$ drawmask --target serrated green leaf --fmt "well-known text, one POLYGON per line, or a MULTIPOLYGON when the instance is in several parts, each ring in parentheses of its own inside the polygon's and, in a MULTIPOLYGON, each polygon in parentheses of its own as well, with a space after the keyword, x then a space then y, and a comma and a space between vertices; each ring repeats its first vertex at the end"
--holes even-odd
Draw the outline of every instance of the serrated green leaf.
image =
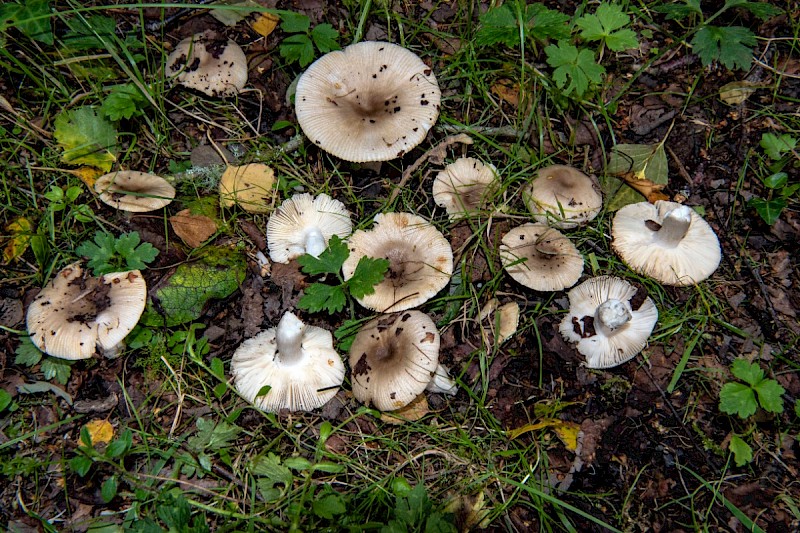
POLYGON ((779 218, 783 210, 788 204, 786 199, 782 197, 779 197, 768 200, 758 197, 754 197, 749 200, 748 205, 756 210, 760 217, 769 225, 773 225, 779 218))
POLYGON ((347 246, 338 235, 333 235, 329 240, 327 248, 316 258, 308 254, 304 254, 297 259, 302 268, 303 272, 310 275, 331 274, 338 274, 340 271, 344 262, 349 256, 349 250, 347 246))
POLYGON ((602 3, 598 7, 595 14, 585 14, 576 21, 576 25, 582 29, 581 38, 588 41, 602 41, 611 51, 619 51, 639 47, 635 32, 629 29, 621 29, 630 23, 630 18, 619 5, 602 3))
POLYGON ((56 382, 62 384, 66 384, 69 379, 71 372, 71 366, 73 362, 66 360, 53 357, 46 357, 42 362, 41 367, 45 380, 55 379, 56 382))
POLYGON ((14 364, 23 365, 30 367, 39 363, 43 356, 43 352, 33 344, 29 337, 22 337, 19 345, 15 351, 15 355, 14 364))
POLYGON ((474 40, 476 46, 483 47, 504 44, 509 47, 513 48, 520 45, 520 38, 517 18, 508 4, 504 4, 490 9, 485 13, 480 16, 480 25, 474 40))
POLYGON ((735 465, 740 467, 752 461, 753 457, 751 447, 742 439, 737 435, 733 434, 731 437, 728 447, 730 451, 734 454, 735 465))
POLYGON ((383 280, 389 266, 389 261, 382 258, 377 259, 364 256, 360 258, 351 278, 346 282, 351 295, 357 298, 362 298, 375 292, 375 286, 383 280))
POLYGON ((753 386, 757 394, 760 406, 766 411, 774 413, 782 413, 784 409, 782 397, 786 390, 774 379, 765 379, 753 386))
POLYGON ((743 2, 737 2, 736 8, 737 7, 747 10, 757 17, 763 20, 782 14, 784 11, 768 2, 761 2, 745 1, 743 2))
POLYGON ((311 37, 316 47, 320 52, 325 53, 340 49, 340 45, 338 44, 339 34, 338 30, 334 29, 332 25, 326 23, 317 25, 311 32, 311 37))
POLYGON ((313 313, 325 310, 330 314, 334 314, 339 312, 345 307, 346 299, 342 286, 334 286, 321 283, 313 283, 306 288, 303 295, 298 302, 297 307, 313 313))
POLYGON ((308 460, 302 457, 289 457, 284 459, 283 464, 287 467, 293 470, 297 471, 301 471, 310 470, 313 464, 308 460))
POLYGON ((281 20, 280 28, 287 33, 291 33, 306 32, 310 26, 310 18, 304 14, 288 11, 283 11, 279 13, 281 20))
POLYGON ((740 26, 720 27, 707 25, 701 28, 692 39, 691 43, 693 50, 701 59, 702 65, 707 66, 717 60, 727 68, 731 70, 738 68, 742 70, 749 69, 752 59, 752 48, 756 43, 756 35, 748 29, 740 26))
POLYGON ((280 55, 285 58, 288 62, 298 62, 301 67, 305 67, 313 61, 315 54, 313 44, 310 37, 305 34, 297 34, 286 37, 279 46, 280 55))
POLYGON ((753 386, 755 385, 764 379, 764 372, 757 363, 750 363, 747 359, 739 357, 733 363, 731 369, 734 376, 743 381, 753 386))
POLYGON ((293 476, 289 468, 281 464, 280 458, 271 452, 256 459, 250 466, 250 472, 253 476, 262 477, 266 477, 270 479, 275 483, 279 483, 288 488, 292 485, 293 476))
POLYGON ((786 153, 790 152, 796 148, 798 140, 788 134, 782 134, 779 136, 772 133, 763 133, 759 143, 769 158, 773 160, 778 160, 786 153))
POLYGON ((209 419, 200 418, 196 421, 197 433, 187 440, 187 444, 194 452, 213 451, 217 451, 230 445, 237 437, 241 430, 237 425, 230 424, 223 420, 217 423, 209 419))
POLYGON ((312 511, 317 516, 326 519, 331 520, 336 516, 345 513, 347 509, 345 505, 344 500, 341 495, 335 492, 330 493, 314 499, 312 503, 312 511))
POLYGON ((69 164, 94 166, 108 173, 116 159, 115 153, 117 144, 117 131, 113 124, 91 107, 85 106, 69 111, 65 111, 59 114, 55 121, 54 136, 58 144, 63 151, 62 161, 69 164))
POLYGON ((542 42, 552 39, 556 40, 569 38, 570 32, 568 25, 570 18, 567 14, 548 8, 540 3, 534 3, 527 5, 524 17, 527 21, 525 25, 526 34, 537 41, 542 42))
POLYGON ((738 382, 729 382, 724 385, 720 392, 720 402, 719 407, 721 411, 727 414, 737 414, 740 418, 744 419, 755 413, 758 407, 753 389, 749 386, 738 382))
POLYGON ((700 6, 700 0, 684 0, 683 4, 672 2, 667 2, 656 6, 654 10, 667 15, 666 20, 681 20, 691 15, 702 15, 702 10, 700 6))
POLYGON ((566 96, 573 95, 577 98, 582 98, 587 91, 590 84, 596 85, 602 83, 602 76, 605 72, 604 67, 596 63, 594 53, 587 49, 579 49, 565 40, 560 40, 557 45, 550 45, 545 48, 548 64, 555 69, 553 73, 553 78, 557 86, 563 90, 566 96))
POLYGON ((148 263, 152 262, 158 254, 160 252, 149 243, 141 243, 138 232, 131 232, 123 234, 117 238, 114 247, 115 251, 123 257, 126 270, 138 270, 145 269, 148 263))
POLYGON ((0 4, 0 33, 10 28, 16 28, 25 36, 48 45, 54 45, 54 37, 51 27, 51 10, 49 0, 29 0, 19 3, 6 3, 0 4))
POLYGON ((118 121, 124 119, 128 120, 135 116, 141 116, 149 105, 149 101, 134 84, 125 84, 112 87, 109 93, 102 102, 100 109, 101 113, 112 121, 118 121))
MULTIPOLYGON (((480 47, 485 47, 503 44, 511 48, 520 47, 521 43, 520 21, 509 2, 488 10, 480 18, 480 25, 475 37, 475 44, 480 47)), ((533 3, 526 6, 521 18, 524 25, 523 38, 544 42, 550 39, 567 39, 570 34, 567 24, 569 16, 558 11, 550 9, 540 3, 533 3)))

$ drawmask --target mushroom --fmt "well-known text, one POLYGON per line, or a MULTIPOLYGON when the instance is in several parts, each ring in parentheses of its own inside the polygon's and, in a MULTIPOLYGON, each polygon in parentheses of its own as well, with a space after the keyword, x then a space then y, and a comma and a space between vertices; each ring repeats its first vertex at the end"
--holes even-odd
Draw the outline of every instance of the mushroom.
POLYGON ((136 325, 145 308, 147 290, 144 279, 138 270, 111 273, 98 277, 93 277, 83 270, 77 262, 60 271, 40 292, 32 302, 27 313, 27 327, 31 340, 39 349, 52 356, 71 360, 91 358, 98 348, 108 357, 114 357, 122 347, 124 339, 136 325))
POLYGON ((337 157, 352 162, 387 161, 401 156, 422 142, 439 115, 440 91, 433 71, 413 52, 392 43, 368 41, 351 45, 342 50, 327 53, 312 64, 299 79, 295 97, 296 115, 301 128, 311 142, 337 157))
POLYGON ((351 252, 341 268, 346 281, 352 277, 361 257, 384 258, 390 262, 386 278, 376 285, 374 293, 357 299, 364 307, 381 312, 395 312, 419 306, 431 298, 447 285, 453 272, 453 254, 449 243, 437 229, 422 217, 409 213, 387 213, 374 216, 375 224, 370 231, 359 230, 352 234, 347 242, 351 252))
POLYGON ((240 47, 233 41, 221 36, 217 36, 215 32, 208 30, 182 40, 168 56, 165 69, 168 78, 174 76, 177 82, 188 88, 195 89, 213 97, 231 96, 241 91, 248 81, 248 69, 246 56, 240 47))
POLYGON ((494 192, 498 181, 496 168, 490 164, 485 164, 476 159, 467 157, 458 159, 445 167, 443 171, 439 172, 433 184, 432 191, 434 202, 446 210, 451 221, 481 210, 494 192))
POLYGON ((330 332, 321 328, 304 324, 297 316, 290 312, 285 312, 276 328, 271 328, 242 343, 234 353, 231 362, 231 369, 234 379, 234 386, 243 398, 268 412, 277 412, 283 409, 291 411, 309 411, 322 406, 334 396, 343 382, 345 371, 343 362, 333 347, 333 339, 330 332), (258 395, 265 386, 270 387, 266 394, 258 395))
POLYGON ((165 179, 153 174, 138 171, 124 170, 106 174, 98 178, 94 184, 94 188, 101 201, 116 209, 131 212, 148 212, 163 208, 171 203, 175 196, 176 190, 165 179))
MULTIPOLYGON (((352 372, 353 395, 360 401, 383 411, 390 411, 402 408, 413 400, 426 389, 437 375, 441 373, 440 380, 448 375, 446 370, 438 364, 440 338, 437 328, 431 318, 421 312, 412 310, 380 316, 364 325, 356 335, 350 349, 349 360, 352 372)), ((438 380, 435 386, 445 384, 448 392, 455 391, 448 385, 438 380)))
POLYGON ((570 287, 578 281, 583 271, 583 257, 569 239, 557 230, 541 224, 525 224, 509 231, 502 239, 500 247, 501 263, 510 276, 523 286, 539 291, 555 291, 570 287))
POLYGON ((285 201, 270 217, 267 226, 267 238, 270 258, 275 262, 287 264, 290 260, 306 253, 315 257, 324 251, 330 238, 335 234, 344 239, 353 231, 350 215, 343 203, 325 194, 321 194, 316 197, 302 192, 285 201))
POLYGON ((592 178, 575 168, 563 165, 552 165, 539 170, 537 176, 522 191, 524 201, 536 221, 540 223, 548 223, 559 229, 570 229, 594 219, 602 207, 602 196, 598 186, 592 178))
POLYGON ((721 259, 719 240, 709 224, 690 207, 669 201, 657 201, 655 205, 645 202, 630 204, 618 210, 612 222, 612 248, 630 268, 643 275, 651 277, 666 285, 683 286, 695 284, 709 277, 717 268, 721 259))
POLYGON ((619 365, 631 359, 643 349, 658 319, 658 311, 652 300, 647 296, 643 288, 637 288, 621 278, 602 276, 589 279, 569 291, 568 295, 570 306, 568 314, 561 321, 559 329, 565 340, 577 344, 577 349, 586 359, 586 365, 590 368, 607 368, 619 365))

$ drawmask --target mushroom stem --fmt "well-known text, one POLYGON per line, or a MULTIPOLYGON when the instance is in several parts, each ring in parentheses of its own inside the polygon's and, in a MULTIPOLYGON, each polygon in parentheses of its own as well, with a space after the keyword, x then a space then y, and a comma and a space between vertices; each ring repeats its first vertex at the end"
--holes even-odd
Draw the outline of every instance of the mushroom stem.
POLYGON ((673 247, 677 246, 685 236, 691 223, 691 209, 687 206, 681 205, 668 213, 664 216, 660 227, 656 232, 655 240, 664 246, 673 247))
POLYGON ((439 364, 426 388, 430 392, 452 395, 457 394, 458 390, 457 385, 454 380, 450 377, 448 368, 443 365, 439 364))
POLYGON ((318 228, 312 228, 306 233, 304 246, 306 253, 316 258, 325 250, 326 246, 324 236, 318 228))
POLYGON ((616 299, 609 299, 601 304, 597 309, 595 313, 595 321, 602 329, 607 336, 630 321, 632 317, 631 313, 621 301, 616 299))
POLYGON ((292 364, 301 360, 302 346, 302 341, 305 325, 297 316, 290 312, 285 312, 278 324, 276 334, 276 339, 277 349, 275 357, 281 364, 292 364))

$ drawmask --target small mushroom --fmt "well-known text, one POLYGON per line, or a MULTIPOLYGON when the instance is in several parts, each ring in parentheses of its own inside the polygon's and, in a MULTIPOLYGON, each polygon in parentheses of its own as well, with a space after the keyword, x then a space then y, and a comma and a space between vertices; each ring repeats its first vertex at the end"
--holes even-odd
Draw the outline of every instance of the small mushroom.
POLYGON ((577 344, 577 349, 586 359, 586 365, 590 368, 607 368, 619 365, 631 359, 643 349, 658 319, 658 311, 652 300, 644 294, 644 289, 635 287, 623 279, 609 276, 601 276, 587 280, 568 292, 570 306, 569 311, 560 324, 559 330, 566 341, 577 344))
POLYGON ((562 165, 552 165, 539 170, 536 177, 523 189, 523 199, 536 222, 551 225, 560 229, 569 229, 593 220, 602 208, 602 196, 598 186, 593 179, 574 167, 562 165))
POLYGON ((114 357, 122 347, 124 339, 136 325, 145 307, 147 290, 144 279, 138 270, 112 273, 95 278, 82 269, 79 263, 75 263, 60 271, 41 291, 32 302, 27 313, 27 326, 31 340, 39 349, 52 356, 71 360, 91 358, 99 348, 106 357, 114 357))
MULTIPOLYGON (((349 360, 352 371, 352 386, 354 396, 360 401, 383 411, 392 411, 404 407, 424 391, 439 372, 438 356, 440 345, 440 336, 432 319, 420 311, 404 311, 378 317, 364 325, 357 334, 351 346, 349 360)), ((437 381, 437 385, 443 385, 449 393, 453 388, 441 381, 437 381)), ((440 379, 447 376, 447 370, 442 367, 440 379)))
POLYGON ((684 286, 695 284, 709 277, 718 268, 721 258, 719 240, 710 225, 691 208, 674 202, 658 201, 654 205, 646 202, 630 204, 618 210, 612 222, 612 247, 624 262, 633 270, 667 285, 684 286))
POLYGON ((432 192, 435 203, 445 209, 452 221, 479 211, 484 208, 494 193, 498 184, 496 168, 490 164, 485 164, 476 159, 467 157, 458 159, 445 167, 443 171, 439 172, 433 183, 432 192))
POLYGON ((285 201, 270 217, 267 226, 267 237, 270 258, 275 262, 287 263, 292 259, 307 253, 315 257, 324 251, 330 238, 334 235, 344 238, 351 234, 352 228, 350 214, 343 203, 325 194, 321 194, 316 197, 302 192, 285 201))
POLYGON ((565 289, 577 283, 583 271, 583 257, 569 239, 557 230, 541 224, 525 224, 509 231, 502 239, 500 247, 501 260, 505 269, 514 280, 526 287, 539 291, 553 291, 565 289))
POLYGON ((188 88, 194 89, 213 97, 231 96, 241 91, 248 81, 248 69, 246 56, 240 47, 233 41, 223 36, 217 36, 215 32, 208 30, 182 40, 168 56, 165 69, 167 77, 174 77, 177 82, 188 88))
POLYGON ((242 343, 234 353, 231 362, 231 369, 234 379, 234 385, 243 398, 268 412, 277 412, 283 409, 291 411, 309 411, 322 406, 334 396, 343 382, 345 371, 343 362, 333 347, 333 339, 330 332, 321 328, 304 324, 297 316, 290 312, 285 312, 276 328, 271 328, 242 343), (257 396, 265 386, 271 387, 265 395, 257 396))
POLYGON ((351 252, 341 268, 346 281, 352 277, 361 257, 384 258, 389 261, 389 268, 384 280, 376 285, 374 293, 357 299, 364 307, 381 312, 392 312, 413 308, 429 300, 447 285, 453 273, 453 254, 449 243, 437 229, 422 217, 409 213, 387 213, 376 215, 374 227, 368 231, 359 230, 352 234, 347 242, 351 252))
POLYGON ((101 201, 116 209, 131 212, 147 212, 160 209, 170 204, 174 198, 176 191, 166 180, 156 175, 138 171, 124 170, 106 174, 98 178, 93 186, 101 201))
POLYGON ((392 43, 367 41, 351 45, 342 50, 327 53, 309 66, 298 81, 295 99, 296 115, 301 128, 310 141, 324 150, 344 160, 355 162, 387 161, 401 156, 422 142, 439 115, 440 90, 435 76, 430 68, 413 52, 392 43))

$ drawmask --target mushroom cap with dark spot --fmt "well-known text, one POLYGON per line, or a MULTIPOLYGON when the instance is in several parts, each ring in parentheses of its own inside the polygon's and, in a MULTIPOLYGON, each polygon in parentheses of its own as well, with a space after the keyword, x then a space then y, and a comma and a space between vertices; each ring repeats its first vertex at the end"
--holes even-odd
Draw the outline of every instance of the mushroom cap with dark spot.
POLYGON ((552 165, 538 170, 537 175, 522 191, 523 199, 536 222, 551 225, 560 229, 569 229, 593 220, 602 208, 602 196, 598 184, 591 178, 576 168, 564 165, 552 165))
POLYGON ((248 68, 246 56, 239 45, 223 36, 217 36, 211 29, 182 40, 168 56, 165 69, 167 77, 175 77, 176 81, 186 87, 200 91, 210 96, 217 97, 231 96, 241 91, 248 81, 248 68))
POLYGON ((505 269, 513 279, 522 285, 538 291, 553 291, 565 289, 577 283, 583 271, 583 257, 572 242, 564 235, 557 230, 542 224, 525 224, 511 230, 503 237, 500 247, 501 260, 505 269))
POLYGON ((173 201, 176 191, 164 178, 153 174, 129 170, 122 170, 100 176, 95 182, 94 188, 101 201, 116 209, 131 212, 148 212, 160 209, 167 206, 173 201))
POLYGON ((437 205, 444 207, 452 221, 483 209, 491 198, 498 184, 497 171, 494 165, 484 163, 474 158, 465 157, 458 159, 445 167, 443 171, 439 172, 433 183, 432 190, 433 198, 437 205))

